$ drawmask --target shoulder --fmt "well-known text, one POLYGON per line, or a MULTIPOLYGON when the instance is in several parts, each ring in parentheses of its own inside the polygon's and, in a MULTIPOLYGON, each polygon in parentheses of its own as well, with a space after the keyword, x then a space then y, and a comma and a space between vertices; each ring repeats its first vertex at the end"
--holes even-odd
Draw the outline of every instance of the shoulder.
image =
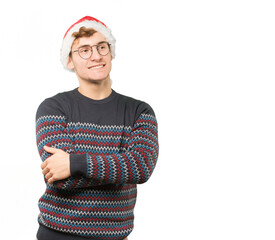
POLYGON ((36 117, 38 117, 44 115, 60 115, 65 116, 68 109, 68 107, 73 98, 73 91, 67 91, 65 92, 59 93, 53 96, 49 97, 42 101, 38 107, 36 117))
POLYGON ((149 114, 154 116, 155 118, 155 113, 152 107, 146 102, 135 98, 118 93, 117 93, 120 99, 120 101, 123 101, 127 107, 134 111, 135 117, 136 120, 141 114, 149 114))

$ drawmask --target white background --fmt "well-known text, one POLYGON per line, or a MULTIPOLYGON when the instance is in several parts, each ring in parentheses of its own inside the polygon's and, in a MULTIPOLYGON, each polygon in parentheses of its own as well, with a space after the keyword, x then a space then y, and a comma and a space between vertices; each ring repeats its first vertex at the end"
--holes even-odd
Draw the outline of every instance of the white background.
POLYGON ((117 40, 117 49, 112 71, 113 89, 120 93, 148 102, 154 108, 159 124, 160 155, 157 166, 150 180, 145 184, 139 186, 137 204, 135 210, 135 228, 128 240, 162 240, 173 239, 190 240, 275 239, 274 149, 275 137, 274 91, 275 37, 275 13, 274 1, 232 0, 152 1, 132 0, 88 1, 11 1, 2 1, 0 8, 0 22, 1 136, 0 187, 1 211, 0 226, 2 239, 34 239, 37 230, 38 200, 45 190, 35 139, 35 112, 42 100, 57 93, 75 88, 78 83, 74 74, 64 70, 59 60, 59 51, 63 36, 70 25, 85 15, 91 15, 101 20, 110 27, 117 40))

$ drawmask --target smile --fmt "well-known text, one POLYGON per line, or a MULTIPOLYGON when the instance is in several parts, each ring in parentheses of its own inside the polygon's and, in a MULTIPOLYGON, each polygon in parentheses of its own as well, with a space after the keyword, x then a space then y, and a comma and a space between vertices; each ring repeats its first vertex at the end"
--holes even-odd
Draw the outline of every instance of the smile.
POLYGON ((106 65, 104 64, 100 65, 98 65, 89 67, 89 69, 99 69, 104 67, 106 65))

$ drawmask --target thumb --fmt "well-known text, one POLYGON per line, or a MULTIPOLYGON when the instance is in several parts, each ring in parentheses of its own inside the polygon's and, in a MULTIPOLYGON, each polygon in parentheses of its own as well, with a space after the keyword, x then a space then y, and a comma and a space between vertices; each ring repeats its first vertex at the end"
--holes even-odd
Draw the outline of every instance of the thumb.
POLYGON ((52 154, 56 153, 58 149, 52 147, 44 146, 44 150, 48 152, 48 153, 52 153, 52 154))

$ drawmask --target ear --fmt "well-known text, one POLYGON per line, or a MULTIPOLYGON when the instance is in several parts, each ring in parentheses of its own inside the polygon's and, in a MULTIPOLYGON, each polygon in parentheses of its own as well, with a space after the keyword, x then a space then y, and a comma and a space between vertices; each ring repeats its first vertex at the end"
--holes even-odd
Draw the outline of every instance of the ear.
POLYGON ((67 66, 70 70, 74 70, 74 65, 71 57, 69 57, 68 61, 67 66))

